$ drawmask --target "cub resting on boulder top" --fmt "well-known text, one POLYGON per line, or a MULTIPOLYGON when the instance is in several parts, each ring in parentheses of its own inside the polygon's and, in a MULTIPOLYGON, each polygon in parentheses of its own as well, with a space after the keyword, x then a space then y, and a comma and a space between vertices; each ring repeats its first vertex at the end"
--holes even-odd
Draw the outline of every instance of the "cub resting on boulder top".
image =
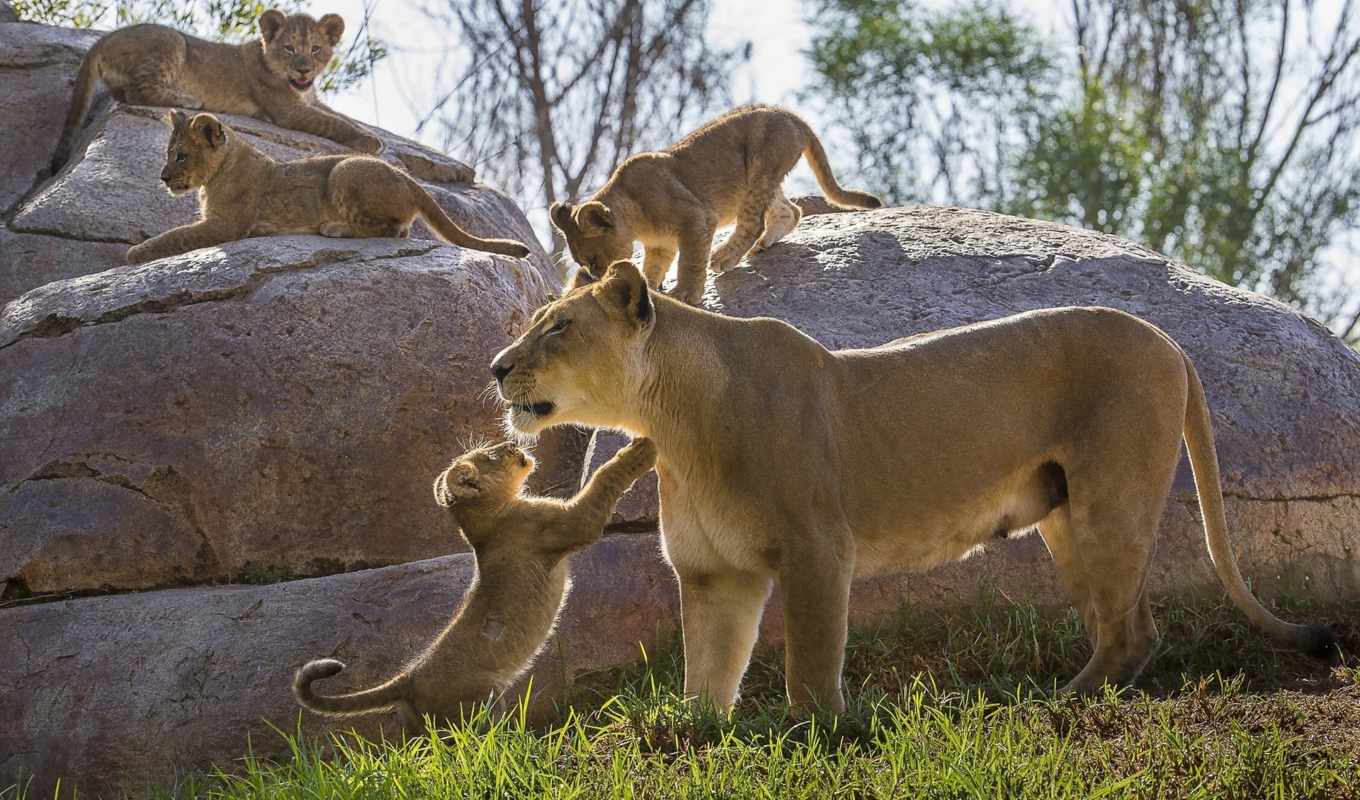
POLYGON ((436 501, 451 512, 476 556, 477 575, 454 619, 419 658, 392 679, 375 688, 334 697, 314 694, 311 682, 338 674, 345 666, 334 658, 311 661, 297 671, 293 688, 299 704, 327 715, 355 715, 393 708, 400 712, 404 731, 411 735, 423 730, 422 714, 455 721, 467 707, 509 687, 530 665, 551 634, 569 586, 567 555, 598 541, 621 495, 654 465, 656 452, 652 442, 637 438, 600 468, 576 497, 566 501, 522 495, 524 482, 533 470, 534 460, 510 442, 472 451, 459 458, 434 481, 436 501))
POLYGON ((344 22, 340 15, 328 14, 316 20, 305 14, 286 15, 271 8, 258 17, 259 40, 237 45, 209 42, 161 25, 141 24, 113 31, 96 42, 84 57, 77 76, 71 106, 51 164, 53 174, 67 162, 73 140, 85 120, 97 81, 104 80, 117 100, 138 105, 170 106, 255 116, 284 127, 324 137, 362 152, 377 153, 382 142, 357 124, 316 103, 314 83, 330 62, 333 49, 343 36, 344 22))
POLYGON ((617 262, 596 282, 580 271, 574 288, 536 313, 530 328, 491 363, 512 427, 528 435, 561 423, 613 428, 656 441, 663 548, 680 581, 686 691, 726 708, 734 704, 772 582, 779 580, 784 598, 787 694, 791 704, 843 711, 841 679, 851 578, 927 567, 964 556, 988 540, 1036 525, 1093 641, 1094 654, 1066 689, 1085 692, 1135 680, 1159 642, 1144 580, 1184 438, 1197 486, 1210 556, 1229 595, 1254 625, 1284 644, 1323 656, 1335 650, 1328 628, 1289 624, 1272 615, 1253 596, 1239 573, 1228 534, 1210 417, 1199 377, 1186 355, 1161 329, 1106 307, 1047 309, 906 338, 874 348, 831 352, 782 320, 736 319, 696 309, 652 292, 632 262, 617 262))
POLYGON ((719 227, 736 222, 731 237, 710 256, 713 271, 722 272, 737 264, 754 245, 758 251, 768 248, 796 227, 802 212, 784 197, 780 184, 801 158, 805 157, 829 202, 842 207, 870 209, 882 207, 881 201, 871 195, 842 189, 833 175, 821 142, 805 121, 788 111, 764 105, 736 109, 705 125, 665 151, 637 154, 624 161, 600 190, 582 204, 554 203, 549 217, 564 236, 575 262, 598 277, 612 262, 631 257, 636 239, 645 245, 644 272, 652 288, 658 288, 679 251, 675 298, 696 305, 703 293, 714 234, 719 227))
POLYGON ((280 163, 252 146, 243 137, 210 114, 199 114, 190 119, 174 110, 168 115, 173 128, 161 177, 172 194, 182 194, 199 187, 201 220, 156 236, 129 249, 127 263, 139 263, 247 237, 294 233, 315 233, 335 237, 406 237, 413 219, 419 214, 443 240, 460 246, 522 258, 529 254, 528 248, 516 241, 480 238, 467 233, 454 223, 421 185, 400 170, 376 158, 364 156, 324 155, 280 163))

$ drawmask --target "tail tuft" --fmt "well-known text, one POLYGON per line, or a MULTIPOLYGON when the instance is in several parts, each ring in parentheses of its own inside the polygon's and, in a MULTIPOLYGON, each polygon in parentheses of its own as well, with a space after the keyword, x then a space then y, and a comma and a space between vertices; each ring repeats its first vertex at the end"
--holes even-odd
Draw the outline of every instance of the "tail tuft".
POLYGON ((294 692, 301 698, 312 696, 310 685, 313 681, 329 678, 339 673, 345 669, 345 664, 337 659, 326 658, 310 661, 296 671, 294 682, 294 692))
POLYGON ((1323 660, 1330 660, 1336 658, 1340 653, 1339 641, 1330 627, 1323 625, 1303 625, 1294 645, 1297 650, 1311 657, 1323 660))

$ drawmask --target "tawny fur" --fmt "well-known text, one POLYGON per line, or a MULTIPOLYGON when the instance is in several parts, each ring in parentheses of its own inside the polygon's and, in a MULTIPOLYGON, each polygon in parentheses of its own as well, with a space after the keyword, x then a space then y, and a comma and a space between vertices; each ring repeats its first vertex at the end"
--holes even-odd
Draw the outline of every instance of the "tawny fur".
POLYGON ((518 257, 528 256, 529 249, 517 241, 473 237, 453 222, 422 186, 399 169, 374 157, 330 155, 280 162, 253 147, 245 138, 210 114, 199 114, 190 119, 177 110, 168 114, 172 129, 161 177, 173 195, 199 189, 200 220, 168 231, 128 249, 128 263, 139 263, 247 237, 295 233, 315 233, 337 237, 406 237, 415 217, 420 216, 442 240, 464 247, 518 257))
POLYGON ((579 273, 576 287, 538 312, 531 327, 493 361, 512 427, 529 435, 560 423, 615 428, 656 441, 664 550, 680 581, 686 692, 730 708, 746 669, 767 595, 777 579, 784 599, 787 697, 796 706, 843 710, 841 679, 851 578, 933 565, 962 557, 996 536, 1037 526, 1089 632, 1095 652, 1066 689, 1082 692, 1133 682, 1159 643, 1144 581, 1184 439, 1198 488, 1209 553, 1227 593, 1254 625, 1285 644, 1322 655, 1334 649, 1327 627, 1286 624, 1261 606, 1241 579, 1227 531, 1211 424, 1200 380, 1184 352, 1161 330, 1123 312, 1101 308, 1052 308, 917 336, 862 350, 829 351, 785 322, 767 318, 737 319, 703 311, 652 292, 632 262, 618 262, 596 283, 579 273))
POLYGON ((524 496, 522 486, 534 467, 532 458, 511 443, 473 450, 458 459, 434 481, 436 502, 449 509, 476 557, 477 574, 459 611, 424 653, 395 677, 374 688, 338 696, 317 695, 312 688, 313 681, 338 674, 345 666, 333 658, 309 662, 296 672, 293 691, 301 705, 327 715, 355 715, 390 709, 400 712, 404 730, 411 734, 423 731, 423 715, 454 722, 472 706, 506 690, 529 667, 552 632, 569 587, 568 555, 598 541, 621 495, 654 465, 656 450, 650 441, 638 438, 597 471, 578 495, 569 500, 524 496))
POLYGON ((376 153, 381 149, 381 141, 356 123, 319 104, 313 86, 328 64, 346 26, 339 15, 327 14, 317 20, 306 14, 286 15, 274 9, 265 11, 258 20, 259 38, 236 46, 206 41, 165 26, 150 24, 135 25, 106 34, 87 51, 78 72, 69 112, 51 163, 54 174, 67 162, 74 139, 83 125, 98 82, 102 81, 118 101, 141 105, 168 106, 255 116, 281 126, 327 138, 361 152, 376 153))
POLYGON ((666 150, 632 156, 618 167, 603 188, 579 205, 555 202, 549 214, 555 227, 563 233, 571 253, 581 268, 598 276, 611 262, 632 257, 635 240, 644 244, 644 271, 652 288, 658 287, 679 253, 675 297, 694 305, 702 296, 708 268, 721 273, 738 263, 752 248, 767 249, 796 227, 802 213, 782 194, 782 180, 804 156, 831 204, 846 208, 879 208, 882 202, 874 196, 841 188, 833 175, 820 140, 803 119, 786 110, 764 105, 737 109, 710 122, 666 150), (731 237, 709 256, 716 229, 735 223, 731 237))

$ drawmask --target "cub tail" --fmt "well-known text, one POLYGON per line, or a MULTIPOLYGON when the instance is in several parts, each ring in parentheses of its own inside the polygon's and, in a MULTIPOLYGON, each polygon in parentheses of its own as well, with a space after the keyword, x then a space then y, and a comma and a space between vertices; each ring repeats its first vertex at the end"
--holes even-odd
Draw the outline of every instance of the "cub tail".
POLYGON ((878 197, 862 192, 847 190, 840 186, 832 171, 825 151, 819 138, 803 120, 798 119, 798 123, 804 129, 806 140, 803 155, 812 171, 827 200, 837 206, 848 208, 867 209, 880 209, 884 205, 878 197))
POLYGON ((73 90, 71 102, 62 132, 58 141, 50 166, 50 174, 56 174, 69 160, 71 147, 84 122, 89 109, 96 85, 100 78, 100 43, 96 43, 85 55, 79 68, 73 90))
POLYGON ((528 257, 530 249, 520 242, 503 239, 485 239, 470 234, 457 225, 435 201, 427 191, 415 181, 407 176, 411 190, 420 214, 429 226, 445 241, 462 247, 520 258, 528 257))
POLYGON ((1254 626, 1285 646, 1319 658, 1329 658, 1337 653, 1337 643, 1332 631, 1327 626, 1289 623, 1274 615, 1259 602, 1242 578, 1228 533, 1218 466, 1210 416, 1201 382, 1191 362, 1186 357, 1185 364, 1189 387, 1188 399, 1183 436, 1189 456, 1204 523, 1207 549, 1216 572, 1232 601, 1248 618, 1254 626))
POLYGON ((346 666, 337 659, 312 660, 297 670, 293 683, 293 691, 298 703, 315 712, 333 716, 350 716, 388 709, 405 701, 405 676, 395 678, 375 688, 342 695, 327 696, 314 693, 311 685, 314 681, 329 678, 341 672, 346 666))

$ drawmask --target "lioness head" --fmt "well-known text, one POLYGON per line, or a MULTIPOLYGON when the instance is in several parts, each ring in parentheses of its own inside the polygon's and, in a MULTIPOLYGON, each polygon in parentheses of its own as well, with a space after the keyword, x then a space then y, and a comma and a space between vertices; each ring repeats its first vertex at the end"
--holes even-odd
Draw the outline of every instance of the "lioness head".
POLYGON ((435 479, 433 489, 436 501, 442 507, 449 508, 460 502, 507 499, 518 495, 535 466, 533 457, 512 442, 473 449, 459 457, 435 479))
POLYGON ((218 170, 227 152, 228 138, 235 134, 211 114, 201 113, 191 118, 176 109, 166 116, 172 130, 167 147, 166 161, 160 175, 171 194, 180 195, 204 185, 218 170))
POLYGON ((532 435, 554 424, 573 423, 607 427, 618 423, 614 410, 641 377, 645 344, 656 317, 645 279, 631 261, 614 262, 598 280, 579 270, 574 284, 561 299, 551 302, 534 313, 529 329, 494 358, 492 366, 511 429, 532 435))
POLYGON ((301 93, 309 91, 317 77, 322 73, 330 62, 334 47, 341 41, 345 25, 341 16, 329 13, 317 20, 306 14, 286 15, 277 9, 270 9, 260 15, 258 24, 265 62, 269 70, 279 77, 286 79, 293 89, 301 93))
POLYGON ((554 203, 549 210, 552 223, 564 236, 573 259, 594 277, 600 277, 607 266, 619 260, 629 259, 633 252, 634 235, 625 222, 606 205, 598 201, 591 201, 575 206, 562 202, 554 203))

